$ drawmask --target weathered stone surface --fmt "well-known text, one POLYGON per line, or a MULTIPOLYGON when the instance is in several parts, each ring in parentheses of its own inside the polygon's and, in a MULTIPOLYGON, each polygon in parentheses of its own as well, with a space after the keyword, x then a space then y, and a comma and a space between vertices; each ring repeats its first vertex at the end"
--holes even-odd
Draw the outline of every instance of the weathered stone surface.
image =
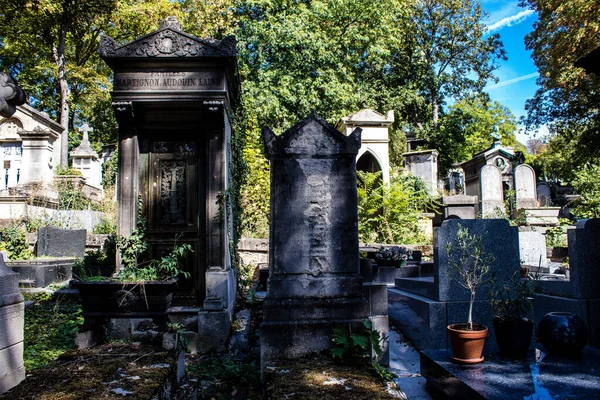
POLYGON ((478 196, 456 195, 451 196, 442 196, 442 203, 444 207, 444 219, 452 218, 469 219, 474 219, 476 216, 476 209, 478 201, 478 196))
POLYGON ((19 291, 18 285, 19 275, 6 267, 3 257, 0 257, 0 394, 5 392, 16 385, 25 378, 25 373, 23 365, 24 316, 24 308, 23 297, 19 291))
POLYGON ((8 73, 4 72, 0 72, 0 116, 8 118, 14 114, 16 110, 16 106, 24 104, 26 99, 25 93, 18 85, 17 81, 8 73))
POLYGON ((201 354, 215 351, 218 352, 225 350, 226 343, 229 336, 230 326, 231 319, 227 310, 221 310, 219 311, 201 311, 198 315, 198 332, 196 346, 196 351, 201 354))
POLYGON ((34 287, 41 288, 46 287, 53 283, 63 282, 72 279, 72 268, 77 258, 46 259, 46 258, 41 259, 17 261, 11 261, 7 263, 9 267, 20 275, 20 281, 32 283, 34 287))
POLYGON ((518 234, 519 238, 520 258, 524 263, 524 265, 538 267, 538 266, 545 267, 548 263, 546 248, 546 240, 544 235, 540 232, 530 230, 526 231, 520 230, 518 234))
POLYGON ((600 293, 600 268, 598 268, 598 260, 600 260, 600 219, 591 219, 578 221, 575 229, 571 229, 567 231, 568 238, 570 271, 570 277, 572 288, 571 296, 577 298, 598 298, 598 293, 600 293))
POLYGON ((355 130, 348 137, 342 134, 316 115, 311 115, 280 136, 275 136, 267 127, 263 131, 264 144, 271 163, 271 226, 269 252, 270 274, 266 299, 264 305, 264 321, 261 327, 261 361, 263 368, 271 359, 295 357, 329 348, 332 344, 331 335, 333 327, 359 326, 369 314, 367 301, 363 298, 359 270, 355 157, 360 146, 360 129, 355 130))
POLYGON ((517 209, 526 208, 534 208, 538 206, 536 191, 536 180, 535 173, 532 167, 526 164, 521 164, 516 167, 514 171, 514 179, 516 203, 517 209))
POLYGON ((536 186, 537 198, 539 207, 545 207, 553 205, 551 199, 552 195, 550 185, 546 182, 537 182, 536 186))
POLYGON ((86 229, 76 230, 72 230, 62 229, 52 226, 49 226, 38 229, 37 257, 47 256, 52 257, 78 257, 82 258, 85 256, 86 236, 86 229))
POLYGON ((499 169, 493 165, 486 165, 481 168, 480 175, 480 192, 481 214, 484 217, 499 211, 504 212, 504 203, 502 181, 502 175, 499 169))

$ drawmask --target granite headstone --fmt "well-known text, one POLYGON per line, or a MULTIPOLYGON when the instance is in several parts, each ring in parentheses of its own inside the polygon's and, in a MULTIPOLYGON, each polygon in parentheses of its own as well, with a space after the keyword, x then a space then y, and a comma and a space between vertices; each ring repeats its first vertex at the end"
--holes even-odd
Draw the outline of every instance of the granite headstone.
POLYGON ((262 129, 266 151, 271 164, 271 224, 269 254, 270 274, 264 308, 264 321, 261 327, 261 361, 264 367, 269 361, 279 358, 293 358, 332 347, 332 331, 334 327, 359 328, 362 320, 369 317, 368 303, 362 296, 361 278, 359 274, 359 253, 355 157, 360 146, 360 129, 356 129, 348 136, 343 135, 325 121, 313 114, 303 120, 280 136, 276 136, 269 128, 262 129))
POLYGON ((486 165, 481 168, 480 175, 480 191, 481 215, 484 217, 497 213, 499 211, 504 213, 504 203, 502 181, 502 175, 499 169, 494 165, 486 165))
POLYGON ((86 229, 74 230, 63 229, 52 226, 43 227, 38 230, 37 253, 38 257, 44 256, 55 257, 78 257, 82 258, 85 256, 86 236, 86 229))

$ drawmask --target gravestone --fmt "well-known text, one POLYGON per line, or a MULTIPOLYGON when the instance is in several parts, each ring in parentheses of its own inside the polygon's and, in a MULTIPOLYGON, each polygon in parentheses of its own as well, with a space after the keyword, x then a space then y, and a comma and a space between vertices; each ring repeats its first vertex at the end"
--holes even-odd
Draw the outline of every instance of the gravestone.
POLYGON ((280 358, 293 358, 330 348, 332 344, 332 329, 336 327, 357 329, 370 314, 368 303, 362 296, 361 278, 359 274, 359 252, 355 158, 360 145, 361 130, 357 129, 348 136, 343 135, 325 121, 313 114, 303 120, 280 136, 275 136, 269 128, 262 129, 266 152, 271 164, 271 224, 269 253, 270 273, 264 309, 264 321, 261 327, 261 363, 265 366, 269 361, 280 358))
POLYGON ((480 175, 480 192, 481 214, 483 218, 499 211, 504 213, 504 202, 502 182, 502 175, 499 169, 493 165, 485 165, 481 168, 480 175))
POLYGON ((516 203, 516 209, 524 209, 537 208, 538 204, 536 193, 536 182, 535 173, 532 167, 525 164, 521 164, 516 167, 514 171, 514 179, 516 203))
POLYGON ((63 229, 51 226, 38 229, 37 252, 38 257, 46 256, 51 257, 78 257, 82 258, 85 256, 86 236, 86 229, 74 230, 63 229))
POLYGON ((524 227, 519 230, 519 238, 520 258, 524 265, 533 267, 534 272, 537 267, 546 267, 548 263, 546 242, 545 235, 538 231, 531 230, 531 228, 524 227))
POLYGON ((550 185, 546 182, 538 182, 536 186, 537 198, 539 207, 545 207, 553 205, 551 200, 552 194, 550 185))
POLYGON ((25 371, 23 363, 24 314, 24 306, 23 297, 18 289, 19 274, 7 268, 4 261, 4 257, 0 257, 0 394, 19 384, 25 377, 25 371))

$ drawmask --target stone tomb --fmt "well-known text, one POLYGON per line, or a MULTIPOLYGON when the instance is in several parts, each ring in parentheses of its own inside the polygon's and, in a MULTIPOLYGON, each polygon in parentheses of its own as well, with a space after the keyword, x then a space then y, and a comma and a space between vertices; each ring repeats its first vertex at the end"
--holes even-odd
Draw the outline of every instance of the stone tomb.
POLYGON ((24 308, 23 297, 20 293, 18 286, 19 278, 19 274, 7 268, 4 262, 4 256, 0 254, 0 394, 4 393, 21 382, 25 377, 25 370, 23 364, 24 317, 24 308))
POLYGON ((136 228, 138 211, 147 223, 148 258, 157 258, 172 250, 177 235, 179 243, 189 243, 194 251, 187 256, 185 269, 191 274, 190 279, 180 279, 174 301, 178 315, 170 314, 177 320, 198 318, 198 349, 223 349, 233 313, 236 283, 229 253, 231 215, 229 209, 221 203, 221 195, 229 189, 230 165, 231 113, 239 99, 235 38, 231 36, 218 40, 197 38, 182 31, 179 22, 173 17, 168 17, 157 30, 121 46, 109 37, 101 37, 100 55, 114 72, 113 106, 118 125, 117 234, 128 235, 136 228))
POLYGON ((280 358, 293 358, 330 348, 332 344, 332 327, 359 328, 361 321, 369 317, 369 305, 362 295, 361 278, 359 274, 359 252, 355 158, 360 145, 360 128, 346 137, 317 116, 311 115, 281 135, 276 137, 268 127, 263 129, 266 152, 271 164, 271 224, 269 253, 270 273, 264 309, 264 321, 261 327, 261 362, 264 367, 270 361, 280 358))

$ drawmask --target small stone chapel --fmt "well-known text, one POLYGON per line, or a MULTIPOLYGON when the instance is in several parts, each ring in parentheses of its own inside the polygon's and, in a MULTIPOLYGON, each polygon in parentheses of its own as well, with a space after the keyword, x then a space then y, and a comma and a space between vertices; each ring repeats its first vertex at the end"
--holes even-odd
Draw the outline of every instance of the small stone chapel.
POLYGON ((172 250, 174 242, 191 244, 193 251, 187 258, 186 269, 191 277, 180 282, 174 299, 175 311, 182 318, 198 317, 198 346, 219 348, 227 337, 233 311, 236 285, 229 252, 231 217, 222 196, 231 185, 229 160, 232 110, 238 102, 239 79, 237 69, 235 37, 231 36, 221 40, 201 39, 183 32, 176 18, 168 17, 157 30, 123 45, 106 36, 101 38, 100 56, 114 71, 113 106, 118 125, 117 234, 128 235, 136 228, 139 215, 146 221, 149 258, 157 258, 172 250))

